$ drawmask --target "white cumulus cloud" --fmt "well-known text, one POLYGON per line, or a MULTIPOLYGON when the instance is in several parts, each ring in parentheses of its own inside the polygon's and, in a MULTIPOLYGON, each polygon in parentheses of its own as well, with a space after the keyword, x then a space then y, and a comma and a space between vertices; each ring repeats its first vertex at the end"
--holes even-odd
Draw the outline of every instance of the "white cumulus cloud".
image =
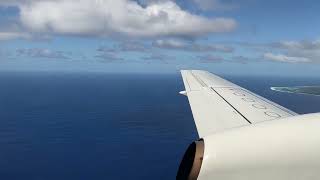
POLYGON ((127 0, 44 0, 14 0, 12 1, 3 1, 0 5, 12 5, 17 6, 20 10, 20 19, 22 24, 29 31, 39 33, 69 34, 74 35, 96 35, 101 36, 106 35, 110 36, 115 35, 121 35, 139 37, 170 36, 183 36, 192 37, 204 35, 211 33, 226 32, 234 30, 237 24, 235 20, 230 18, 210 18, 203 16, 193 14, 181 8, 174 1, 161 1, 142 6, 135 1, 127 0))

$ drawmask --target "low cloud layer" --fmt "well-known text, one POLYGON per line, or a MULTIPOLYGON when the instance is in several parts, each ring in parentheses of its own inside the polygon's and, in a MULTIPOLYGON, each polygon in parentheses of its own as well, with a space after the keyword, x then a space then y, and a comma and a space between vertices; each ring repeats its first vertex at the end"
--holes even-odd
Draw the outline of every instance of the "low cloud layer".
POLYGON ((135 1, 127 0, 98 0, 94 1, 88 0, 19 0, 7 1, 0 2, 0 5, 6 5, 17 6, 20 11, 20 20, 23 26, 30 32, 43 33, 69 34, 74 35, 116 36, 121 35, 139 37, 172 36, 193 37, 204 35, 211 33, 226 32, 234 30, 237 24, 235 20, 228 18, 209 18, 202 16, 193 14, 180 8, 174 1, 162 1, 150 4, 144 7, 135 1))
POLYGON ((242 56, 235 56, 227 57, 216 55, 210 54, 206 54, 208 55, 198 56, 198 62, 201 63, 209 64, 210 63, 221 63, 226 62, 230 63, 247 64, 251 62, 258 62, 260 61, 255 58, 242 56))
POLYGON ((199 56, 198 59, 199 57, 199 62, 202 63, 220 63, 226 60, 222 57, 213 55, 206 55, 204 56, 199 56))
POLYGON ((17 49, 16 54, 19 56, 23 56, 35 58, 42 58, 59 59, 67 59, 71 58, 69 56, 70 53, 65 52, 61 51, 55 51, 48 49, 41 49, 35 48, 33 49, 17 49))
POLYGON ((269 43, 258 43, 240 42, 236 42, 234 46, 239 46, 242 48, 246 48, 252 52, 260 54, 260 58, 262 56, 264 60, 274 61, 274 62, 297 63, 320 63, 320 40, 316 39, 314 40, 289 41, 281 41, 269 43))
POLYGON ((102 46, 97 49, 97 51, 102 52, 107 52, 111 53, 118 52, 146 52, 151 49, 143 43, 139 41, 125 41, 118 44, 114 45, 111 47, 106 47, 102 46))
POLYGON ((263 59, 274 61, 280 62, 295 63, 306 63, 311 62, 311 60, 307 58, 303 57, 297 57, 289 56, 281 54, 265 53, 263 57, 265 58, 263 59))
POLYGON ((169 39, 165 40, 158 40, 154 42, 153 41, 153 46, 158 48, 172 50, 179 50, 197 52, 215 52, 232 53, 234 50, 234 48, 230 46, 221 45, 211 44, 208 45, 204 44, 198 44, 191 42, 184 41, 180 40, 169 39))
POLYGON ((148 63, 152 63, 156 61, 156 62, 160 62, 164 64, 169 64, 170 61, 176 59, 173 57, 168 55, 155 53, 154 53, 150 54, 150 55, 143 58, 144 62, 148 63))
POLYGON ((301 41, 283 41, 269 44, 269 48, 270 47, 274 50, 278 51, 280 53, 277 55, 273 54, 274 56, 273 55, 272 57, 270 53, 267 53, 267 59, 276 60, 281 60, 284 62, 295 62, 293 63, 302 62, 320 62, 320 40, 312 40, 314 41, 308 40, 305 40, 301 41), (287 55, 282 55, 285 54, 287 55))
POLYGON ((120 57, 113 53, 111 53, 103 52, 99 54, 94 57, 98 58, 99 62, 111 63, 118 62, 124 62, 124 59, 120 57))
POLYGON ((283 41, 271 44, 272 47, 285 49, 292 50, 320 50, 320 40, 316 40, 312 41, 308 40, 304 40, 302 41, 283 41))
POLYGON ((0 41, 6 40, 19 39, 30 39, 31 37, 30 35, 26 33, 12 32, 0 32, 0 41))

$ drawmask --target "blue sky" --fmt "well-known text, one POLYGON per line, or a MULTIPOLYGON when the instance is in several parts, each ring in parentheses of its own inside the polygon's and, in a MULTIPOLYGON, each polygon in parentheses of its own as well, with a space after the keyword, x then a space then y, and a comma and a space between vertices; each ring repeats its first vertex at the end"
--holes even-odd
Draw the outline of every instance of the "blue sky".
POLYGON ((144 0, 137 1, 125 0, 112 1, 107 0, 4 0, 0 2, 0 71, 91 71, 129 73, 173 73, 181 69, 203 69, 222 74, 234 74, 300 76, 319 76, 320 68, 320 26, 318 18, 320 14, 320 2, 308 0, 307 1, 271 0, 266 1, 256 0, 144 0))

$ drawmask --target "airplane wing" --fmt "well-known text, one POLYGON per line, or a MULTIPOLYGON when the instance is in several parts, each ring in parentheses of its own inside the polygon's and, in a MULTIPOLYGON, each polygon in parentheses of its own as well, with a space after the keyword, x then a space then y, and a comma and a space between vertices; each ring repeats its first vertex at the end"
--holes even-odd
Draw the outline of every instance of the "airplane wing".
POLYGON ((205 71, 193 70, 183 70, 181 71, 185 87, 185 91, 181 92, 181 94, 187 95, 198 132, 199 136, 203 137, 218 131, 265 121, 273 120, 297 115, 297 114, 252 92, 217 76, 205 71))

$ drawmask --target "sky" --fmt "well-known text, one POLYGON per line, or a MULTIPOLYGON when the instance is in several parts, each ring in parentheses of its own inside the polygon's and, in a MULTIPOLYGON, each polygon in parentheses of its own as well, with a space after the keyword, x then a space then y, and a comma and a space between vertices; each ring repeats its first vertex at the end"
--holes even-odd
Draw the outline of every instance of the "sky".
POLYGON ((320 76, 320 24, 318 19, 320 15, 320 2, 308 0, 303 1, 279 0, 133 0, 0 0, 0 71, 40 71, 79 72, 154 73, 175 73, 182 69, 201 69, 220 74, 269 75, 281 76, 320 76))

